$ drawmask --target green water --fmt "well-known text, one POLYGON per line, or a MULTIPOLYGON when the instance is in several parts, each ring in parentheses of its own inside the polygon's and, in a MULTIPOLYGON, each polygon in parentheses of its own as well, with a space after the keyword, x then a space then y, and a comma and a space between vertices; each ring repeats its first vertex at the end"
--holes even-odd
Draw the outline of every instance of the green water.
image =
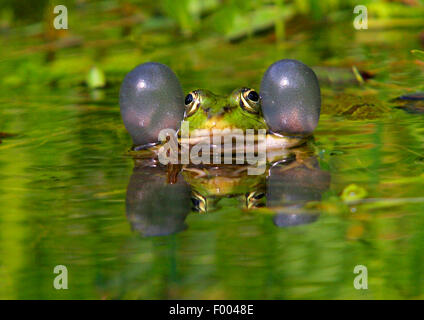
MULTIPOLYGON (((47 50, 36 35, 38 29, 2 37, 0 60, 0 131, 16 135, 3 139, 0 146, 0 299, 121 299, 294 299, 298 298, 353 299, 424 298, 424 188, 424 119, 421 113, 409 113, 395 107, 399 103, 390 101, 399 95, 423 89, 423 66, 409 52, 420 47, 418 33, 421 29, 413 25, 384 27, 355 32, 350 23, 313 27, 287 36, 287 41, 276 43, 272 36, 263 35, 231 43, 212 38, 194 40, 156 31, 143 35, 141 44, 127 37, 116 40, 121 29, 115 26, 91 28, 79 46, 55 50, 55 58, 46 63, 47 50), (319 166, 331 179, 327 188, 320 191, 320 215, 314 222, 287 228, 277 226, 270 213, 248 212, 238 209, 233 198, 223 199, 214 211, 202 214, 187 211, 182 231, 166 236, 146 237, 133 227, 127 213, 126 199, 134 164, 126 152, 131 144, 120 118, 118 100, 120 82, 126 73, 139 63, 152 60, 168 64, 181 80, 185 92, 200 86, 223 94, 243 85, 258 87, 263 72, 273 62, 282 58, 295 58, 315 67, 339 67, 349 71, 352 64, 375 75, 362 86, 350 80, 340 83, 322 81, 323 113, 315 134, 316 156, 319 166), (105 71, 109 86, 103 89, 92 90, 83 85, 86 74, 94 61, 105 71), (339 196, 349 184, 355 184, 368 192, 364 201, 348 205, 339 196), (365 265, 368 269, 368 290, 356 290, 353 285, 355 265, 365 265), (68 269, 68 290, 54 290, 55 265, 65 265, 68 269), (365 103, 368 111, 351 113, 351 106, 365 103), (91 40, 99 32, 104 42, 91 40)), ((314 179, 303 178, 304 188, 314 179)), ((135 188, 143 188, 143 181, 137 180, 135 188)), ((161 204, 147 202, 153 209, 161 204)), ((71 27, 69 37, 77 34, 71 27)))

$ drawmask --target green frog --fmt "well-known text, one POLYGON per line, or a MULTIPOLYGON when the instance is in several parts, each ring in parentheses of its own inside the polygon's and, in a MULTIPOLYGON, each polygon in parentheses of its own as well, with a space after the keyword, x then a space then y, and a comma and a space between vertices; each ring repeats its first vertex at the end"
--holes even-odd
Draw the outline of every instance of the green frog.
POLYGON ((267 150, 284 150, 303 144, 312 134, 318 122, 321 102, 318 81, 312 69, 298 61, 285 59, 272 64, 265 73, 262 79, 260 92, 244 87, 235 90, 227 96, 220 96, 203 89, 191 91, 184 99, 181 86, 175 74, 167 66, 157 63, 146 63, 137 67, 126 76, 121 87, 120 94, 121 114, 125 125, 133 140, 133 150, 157 150, 165 142, 159 138, 163 129, 171 129, 178 133, 179 144, 188 143, 190 147, 200 142, 209 141, 212 135, 225 136, 237 132, 244 135, 250 130, 258 136, 255 142, 259 144, 259 134, 264 133, 267 150), (189 137, 184 136, 181 123, 188 122, 189 137))

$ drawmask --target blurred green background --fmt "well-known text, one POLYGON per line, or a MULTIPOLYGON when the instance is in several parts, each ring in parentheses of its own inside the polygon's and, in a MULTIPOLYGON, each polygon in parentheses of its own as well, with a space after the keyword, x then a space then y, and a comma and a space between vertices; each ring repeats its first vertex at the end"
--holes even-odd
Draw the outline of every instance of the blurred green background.
POLYGON ((424 1, 343 1, 339 0, 255 1, 182 0, 134 1, 8 1, 0 1, 0 246, 0 298, 7 299, 120 299, 172 298, 261 299, 326 298, 423 299, 424 188, 424 125, 422 101, 398 101, 394 98, 424 89, 424 62, 410 52, 424 47, 424 1), (320 166, 331 174, 331 185, 319 205, 323 213, 316 223, 287 229, 275 227, 269 215, 249 214, 235 207, 230 198, 215 212, 205 215, 190 214, 186 220, 188 230, 165 237, 145 238, 132 229, 125 215, 125 194, 134 163, 125 153, 132 144, 120 118, 118 100, 120 83, 127 72, 140 63, 154 60, 169 65, 178 75, 185 92, 199 87, 225 94, 240 86, 259 87, 262 74, 271 63, 282 58, 298 59, 314 68, 320 80, 323 99, 322 115, 315 137, 320 166), (358 263, 368 266, 369 290, 359 291, 353 288, 353 269, 358 263), (68 7, 69 30, 53 30, 53 7, 62 3, 68 7), (69 267, 69 290, 55 290, 53 269, 58 263, 69 267), (352 183, 367 191, 366 201, 347 205, 341 194, 352 183), (368 7, 368 30, 355 30, 353 9, 358 3, 368 7))

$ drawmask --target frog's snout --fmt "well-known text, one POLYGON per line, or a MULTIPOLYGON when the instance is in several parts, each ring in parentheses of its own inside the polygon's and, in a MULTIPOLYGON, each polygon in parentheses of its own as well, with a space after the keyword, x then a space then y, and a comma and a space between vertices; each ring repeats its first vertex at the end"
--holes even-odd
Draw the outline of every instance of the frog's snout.
POLYGON ((207 107, 201 109, 206 113, 208 120, 215 118, 218 120, 224 116, 224 114, 230 112, 231 110, 230 106, 224 106, 223 108, 216 110, 211 109, 213 108, 207 107))

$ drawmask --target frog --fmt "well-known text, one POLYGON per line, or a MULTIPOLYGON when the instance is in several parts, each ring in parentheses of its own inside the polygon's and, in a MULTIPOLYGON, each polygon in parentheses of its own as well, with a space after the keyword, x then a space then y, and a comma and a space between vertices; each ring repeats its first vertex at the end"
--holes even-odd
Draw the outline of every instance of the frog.
POLYGON ((171 129, 178 133, 178 143, 188 142, 181 135, 183 121, 189 121, 189 145, 194 145, 211 136, 210 131, 217 130, 228 132, 238 128, 244 135, 249 128, 258 134, 265 131, 266 150, 285 150, 302 145, 311 137, 318 123, 321 106, 320 90, 318 80, 311 68, 299 61, 290 59, 283 59, 271 64, 263 75, 259 92, 249 87, 241 87, 232 91, 229 95, 219 95, 206 89, 198 89, 191 91, 184 97, 182 87, 175 73, 168 67, 160 63, 150 62, 139 65, 125 76, 120 91, 120 109, 123 122, 133 141, 132 151, 150 150, 156 153, 165 140, 159 138, 162 130, 171 129))

